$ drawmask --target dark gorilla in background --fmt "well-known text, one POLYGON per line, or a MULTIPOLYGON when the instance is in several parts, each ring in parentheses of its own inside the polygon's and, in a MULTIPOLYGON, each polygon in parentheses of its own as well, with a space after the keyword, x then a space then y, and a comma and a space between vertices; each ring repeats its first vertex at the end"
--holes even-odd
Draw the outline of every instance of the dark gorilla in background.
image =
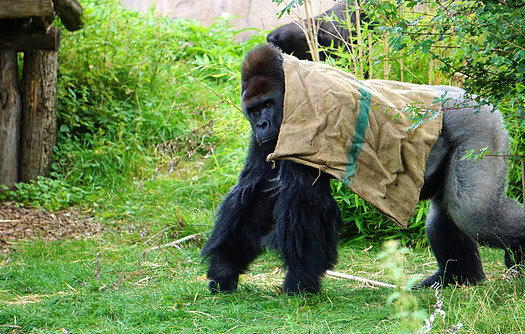
MULTIPOLYGON (((319 27, 318 34, 318 44, 325 47, 330 47, 332 42, 334 49, 341 45, 347 49, 349 48, 347 43, 349 40, 349 32, 346 27, 346 16, 347 8, 344 0, 323 13, 314 18, 319 27), (330 19, 333 17, 338 19, 330 19)), ((267 37, 267 41, 279 47, 284 53, 291 54, 300 59, 308 60, 312 60, 307 41, 303 32, 298 22, 293 22, 282 26, 270 32, 267 37)), ((350 22, 355 25, 356 19, 355 12, 351 12, 350 22)), ((320 52, 320 60, 325 60, 327 55, 323 52, 320 52)), ((364 22, 365 17, 362 13, 360 16, 361 22, 364 22)), ((350 11, 353 5, 348 4, 350 11)), ((306 19, 304 23, 306 27, 306 19)))
MULTIPOLYGON (((249 52, 242 63, 242 108, 253 129, 248 155, 237 184, 226 197, 218 212, 214 229, 201 254, 210 261, 208 275, 211 292, 236 290, 238 277, 262 250, 264 246, 277 248, 288 270, 282 289, 288 294, 319 291, 321 275, 336 263, 338 234, 341 221, 338 207, 330 192, 330 176, 315 169, 288 161, 277 161, 274 168, 265 159, 274 149, 282 120, 284 88, 283 59, 279 49, 270 45, 262 45, 249 52)), ((447 92, 450 99, 445 105, 442 132, 432 149, 426 162, 424 185, 420 196, 421 200, 430 199, 431 203, 426 227, 429 241, 439 267, 437 272, 423 281, 419 287, 430 286, 437 282, 444 284, 474 284, 484 280, 484 275, 477 243, 505 249, 505 262, 508 267, 524 263, 523 251, 525 244, 525 212, 515 201, 504 197, 507 170, 502 157, 489 157, 476 161, 462 159, 466 151, 487 146, 494 152, 508 152, 508 138, 499 112, 491 112, 491 107, 483 106, 477 113, 474 105, 458 109, 453 106, 466 103, 463 90, 454 87, 434 86, 440 94, 447 92)))

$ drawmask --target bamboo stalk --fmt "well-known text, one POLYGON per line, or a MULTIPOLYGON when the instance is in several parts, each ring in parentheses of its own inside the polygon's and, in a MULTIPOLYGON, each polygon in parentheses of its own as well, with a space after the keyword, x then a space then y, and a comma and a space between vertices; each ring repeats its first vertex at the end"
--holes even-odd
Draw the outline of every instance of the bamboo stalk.
POLYGON ((388 59, 388 50, 387 35, 385 31, 383 34, 383 50, 384 58, 383 62, 384 66, 384 76, 383 76, 385 80, 388 80, 388 66, 389 68, 388 59))
POLYGON ((359 63, 359 70, 360 70, 359 74, 360 74, 359 78, 362 79, 364 78, 363 61, 363 50, 362 41, 361 30, 360 13, 360 9, 359 5, 358 0, 354 0, 355 10, 356 19, 357 41, 358 45, 359 63))
POLYGON ((428 74, 428 84, 431 85, 433 84, 433 74, 434 60, 432 57, 430 60, 428 74))
POLYGON ((525 212, 525 158, 521 158, 521 192, 523 196, 523 209, 525 212))
POLYGON ((404 80, 404 68, 403 57, 402 59, 403 55, 402 49, 399 53, 400 73, 400 81, 403 82, 404 80))
MULTIPOLYGON (((400 81, 403 82, 404 80, 404 69, 403 56, 403 52, 401 49, 399 53, 400 72, 400 81)), ((398 8, 399 17, 402 17, 402 11, 403 7, 402 6, 398 8)))
POLYGON ((305 12, 307 21, 307 29, 310 41, 309 45, 312 56, 312 60, 319 63, 319 55, 317 39, 317 29, 314 28, 316 23, 313 18, 311 8, 311 4, 310 0, 306 0, 304 4, 305 8, 305 12))
POLYGON ((348 30, 348 36, 349 40, 348 42, 350 45, 350 52, 352 60, 353 66, 353 71, 355 76, 357 77, 357 61, 355 53, 355 49, 353 41, 352 34, 353 26, 350 19, 350 15, 348 5, 348 1, 345 1, 346 19, 346 26, 348 30))
MULTIPOLYGON (((428 78, 428 84, 431 85, 434 83, 433 73, 434 71, 434 59, 431 55, 430 63, 429 61, 428 78)), ((430 7, 428 7, 430 17, 432 17, 433 13, 432 8, 430 7)), ((434 33, 434 29, 432 28, 430 32, 432 34, 434 33)))
POLYGON ((373 69, 372 52, 372 36, 369 30, 368 32, 368 55, 369 73, 369 79, 373 79, 373 69))

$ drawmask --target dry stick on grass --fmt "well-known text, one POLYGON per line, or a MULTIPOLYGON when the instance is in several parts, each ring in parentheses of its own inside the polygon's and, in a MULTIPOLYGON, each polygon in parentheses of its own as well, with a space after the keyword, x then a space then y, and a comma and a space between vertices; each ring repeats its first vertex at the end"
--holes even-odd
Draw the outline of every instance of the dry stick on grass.
MULTIPOLYGON (((398 286, 378 281, 368 279, 346 274, 327 270, 326 275, 328 276, 340 278, 357 281, 373 285, 383 287, 396 288, 398 286)), ((189 240, 193 240, 196 239, 197 234, 193 234, 169 243, 167 244, 151 247, 143 251, 143 254, 155 250, 171 247, 175 247, 180 249, 179 244, 189 240)))
POLYGON ((397 288, 397 286, 395 285, 390 284, 378 281, 368 279, 355 276, 347 274, 336 272, 327 269, 326 274, 327 276, 340 278, 357 281, 377 286, 384 287, 393 288, 397 288))
POLYGON ((152 251, 170 247, 175 247, 179 249, 181 248, 178 245, 189 240, 193 240, 197 238, 197 234, 193 234, 191 235, 190 235, 172 242, 165 244, 148 248, 143 251, 143 253, 146 253, 152 251))

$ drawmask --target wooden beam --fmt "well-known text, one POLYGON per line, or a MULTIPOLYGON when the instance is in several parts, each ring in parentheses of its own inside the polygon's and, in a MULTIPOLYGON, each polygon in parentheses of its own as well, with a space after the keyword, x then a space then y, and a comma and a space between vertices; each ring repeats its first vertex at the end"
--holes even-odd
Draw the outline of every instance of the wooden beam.
POLYGON ((11 19, 31 17, 38 16, 54 16, 54 9, 52 0, 1 0, 0 20, 3 19, 11 19))
POLYGON ((54 0, 55 6, 56 11, 61 20, 62 24, 70 31, 75 31, 80 29, 83 27, 82 14, 82 7, 77 0, 54 0))
POLYGON ((58 51, 60 44, 61 33, 59 28, 51 27, 48 32, 36 31, 28 31, 16 30, 0 31, 0 50, 32 51, 39 50, 58 51))

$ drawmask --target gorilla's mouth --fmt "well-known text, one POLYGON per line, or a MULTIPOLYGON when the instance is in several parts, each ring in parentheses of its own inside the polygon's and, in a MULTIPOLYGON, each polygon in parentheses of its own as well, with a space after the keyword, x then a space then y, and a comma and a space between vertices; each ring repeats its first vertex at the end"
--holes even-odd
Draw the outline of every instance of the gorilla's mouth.
POLYGON ((272 141, 278 137, 277 135, 271 137, 265 138, 258 140, 258 143, 260 146, 271 141, 272 141))

